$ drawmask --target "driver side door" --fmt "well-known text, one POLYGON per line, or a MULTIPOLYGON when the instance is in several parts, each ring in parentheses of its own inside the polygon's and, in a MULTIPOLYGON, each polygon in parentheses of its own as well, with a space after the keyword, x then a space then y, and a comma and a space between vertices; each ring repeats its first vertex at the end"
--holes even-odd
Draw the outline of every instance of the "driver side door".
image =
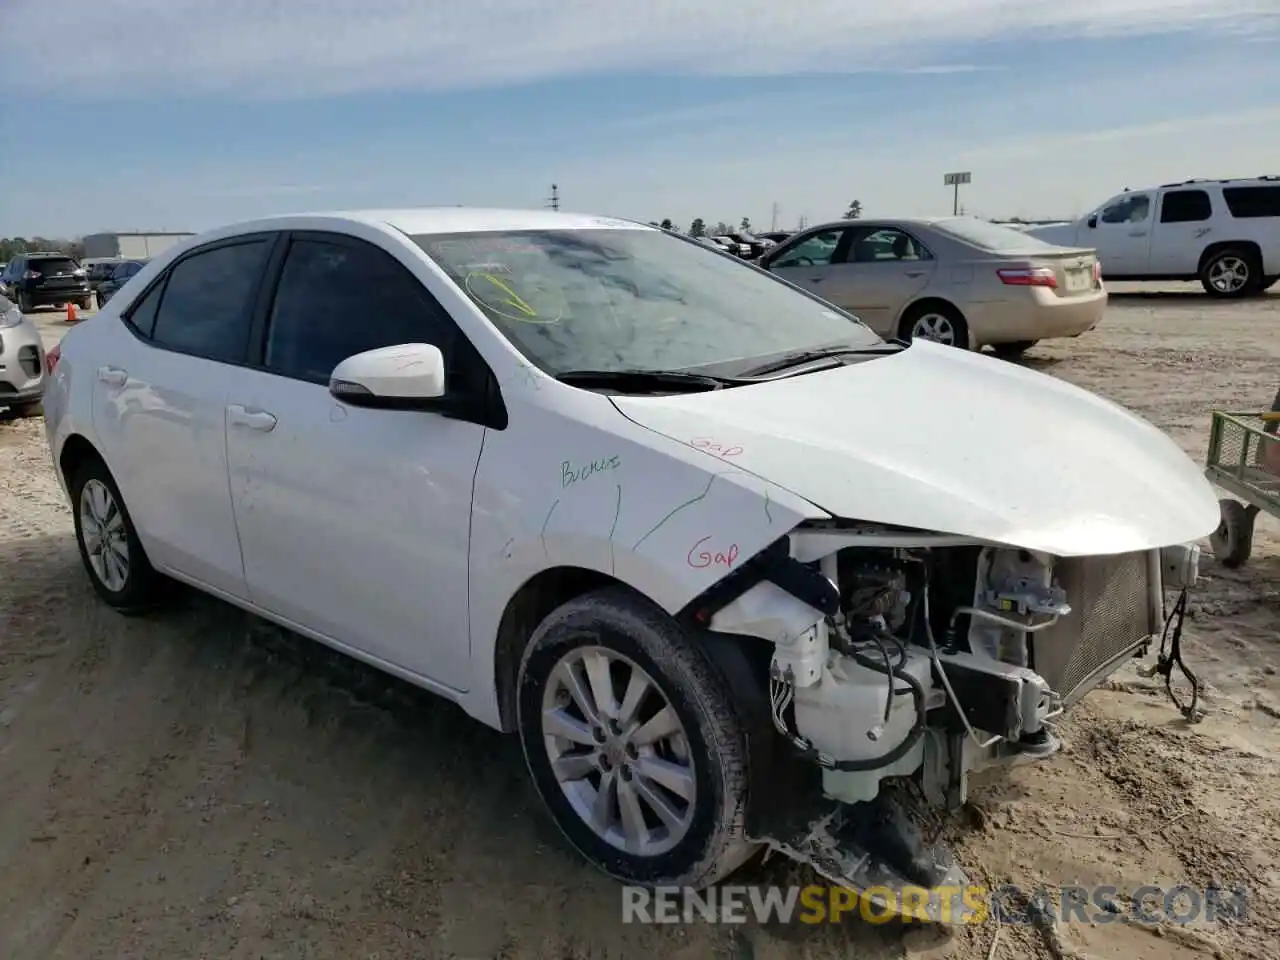
POLYGON ((332 369, 346 357, 382 346, 424 342, 439 347, 446 360, 446 389, 452 397, 474 390, 488 372, 452 319, 405 265, 379 245, 343 233, 291 233, 267 280, 273 294, 256 321, 254 369, 241 369, 228 387, 227 443, 230 484, 250 599, 259 607, 354 651, 456 690, 467 690, 469 675, 468 560, 473 484, 486 427, 461 415, 349 406, 332 397, 327 386, 332 369))
POLYGON ((1155 203, 1151 193, 1133 192, 1116 197, 1103 206, 1088 222, 1096 223, 1092 228, 1081 231, 1080 242, 1082 246, 1091 246, 1096 248, 1105 278, 1114 280, 1129 276, 1139 276, 1149 271, 1155 203))
POLYGON ((830 302, 838 303, 829 289, 834 267, 841 262, 843 252, 847 245, 848 228, 820 228, 793 239, 768 256, 766 270, 830 302))

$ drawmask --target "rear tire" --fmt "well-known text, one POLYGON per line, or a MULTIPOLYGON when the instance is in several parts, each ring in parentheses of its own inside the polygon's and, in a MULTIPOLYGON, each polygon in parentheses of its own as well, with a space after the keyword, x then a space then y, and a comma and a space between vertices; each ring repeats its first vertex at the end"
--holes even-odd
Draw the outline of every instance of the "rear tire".
POLYGON ((565 838, 594 866, 619 881, 650 886, 706 887, 739 868, 759 847, 746 839, 747 737, 723 680, 691 636, 658 606, 623 589, 606 587, 568 602, 549 615, 533 633, 519 669, 516 723, 533 784, 565 838), (638 699, 632 683, 648 687, 638 699))
POLYGON ((1217 251, 1207 258, 1200 271, 1199 277, 1203 287, 1210 296, 1222 299, 1235 299, 1251 295, 1262 290, 1261 268, 1254 253, 1246 248, 1229 247, 1217 251))
POLYGON ((1021 358, 1026 352, 1037 344, 1039 340, 1026 340, 992 345, 993 352, 999 357, 1007 360, 1016 360, 1021 358))
POLYGON ((1235 569, 1243 566, 1248 560, 1251 554, 1256 514, 1243 504, 1233 499, 1224 499, 1220 501, 1221 521, 1219 526, 1210 537, 1211 545, 1216 559, 1226 568, 1235 569))
POLYGON ((29 294, 24 291, 18 291, 17 296, 17 304, 20 311, 24 314, 29 313, 33 311, 33 305, 29 294))
POLYGON ((76 539, 82 561, 95 590, 108 605, 123 613, 132 614, 142 612, 154 606, 162 593, 163 579, 151 566, 117 486, 105 464, 94 456, 81 464, 70 484, 70 489, 76 539))
POLYGON ((936 302, 926 302, 909 306, 899 323, 898 338, 908 343, 918 337, 962 349, 970 349, 970 338, 967 322, 958 309, 948 303, 936 302))
POLYGON ((92 297, 87 297, 77 301, 77 305, 80 310, 89 310, 94 302, 92 297))

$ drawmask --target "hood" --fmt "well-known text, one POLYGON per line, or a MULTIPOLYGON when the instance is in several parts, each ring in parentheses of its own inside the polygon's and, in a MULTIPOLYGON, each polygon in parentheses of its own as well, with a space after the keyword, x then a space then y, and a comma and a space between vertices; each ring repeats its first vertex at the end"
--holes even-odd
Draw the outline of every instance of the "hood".
POLYGON ((1215 530, 1220 518, 1216 495, 1197 464, 1158 428, 1117 405, 1057 379, 999 360, 922 341, 897 354, 769 383, 676 397, 614 397, 614 402, 627 418, 663 435, 697 447, 800 496, 837 517, 974 537, 1065 557, 1122 553, 1197 540, 1215 530))

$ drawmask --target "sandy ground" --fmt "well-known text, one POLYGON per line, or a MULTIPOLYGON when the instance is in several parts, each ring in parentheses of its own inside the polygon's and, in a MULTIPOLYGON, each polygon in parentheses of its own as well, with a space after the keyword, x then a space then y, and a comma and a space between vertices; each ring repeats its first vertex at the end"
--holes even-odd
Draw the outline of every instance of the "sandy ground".
MULTIPOLYGON (((539 810, 515 743, 472 722, 456 709, 197 595, 147 619, 123 619, 95 601, 73 545, 70 515, 48 462, 41 420, 0 422, 0 956, 7 958, 529 958, 645 957, 684 958, 988 957, 995 925, 965 930, 951 938, 850 922, 824 927, 635 926, 620 923, 620 888, 577 861, 539 810)), ((1185 646, 1186 661, 1206 682, 1204 722, 1187 726, 1156 684, 1128 668, 1086 700, 1064 726, 1065 752, 981 785, 960 856, 971 877, 995 884, 1110 884, 1129 894, 1143 884, 1244 885, 1251 889, 1250 915, 1242 922, 1147 930, 1123 923, 1065 925, 1054 948, 1064 955, 1127 960, 1280 956, 1280 524, 1263 518, 1252 564, 1234 573, 1206 561, 1207 579, 1195 595, 1185 646)), ((1245 304, 1215 304, 1187 287, 1149 297, 1119 294, 1101 328, 1077 341, 1041 345, 1026 363, 1111 397, 1162 425, 1196 458, 1203 457, 1210 408, 1263 408, 1280 385, 1280 295, 1245 304)), ((1003 926, 995 957, 1052 957, 1050 938, 1023 927, 1003 926)), ((740 882, 809 882, 806 870, 776 861, 746 867, 740 882)), ((56 315, 41 313, 50 343, 65 329, 56 315)))

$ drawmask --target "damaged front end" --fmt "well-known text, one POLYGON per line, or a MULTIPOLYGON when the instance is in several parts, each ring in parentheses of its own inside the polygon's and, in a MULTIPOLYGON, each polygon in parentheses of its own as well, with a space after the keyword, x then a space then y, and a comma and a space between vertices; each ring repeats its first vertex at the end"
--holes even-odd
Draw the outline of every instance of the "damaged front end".
POLYGON ((967 879, 945 847, 928 834, 942 832, 945 815, 966 803, 969 773, 987 766, 1046 758, 1061 748, 1052 720, 1161 636, 1159 670, 1168 679, 1178 657, 1179 621, 1170 654, 1163 650, 1168 627, 1185 611, 1185 592, 1197 579, 1198 547, 1179 546, 1108 556, 1061 558, 961 537, 821 521, 799 528, 725 579, 686 612, 705 630, 768 641, 767 731, 758 727, 751 751, 756 766, 748 822, 750 835, 863 895, 881 911, 939 922, 965 922, 967 879), (1166 611, 1166 591, 1183 591, 1172 611, 1166 611))

